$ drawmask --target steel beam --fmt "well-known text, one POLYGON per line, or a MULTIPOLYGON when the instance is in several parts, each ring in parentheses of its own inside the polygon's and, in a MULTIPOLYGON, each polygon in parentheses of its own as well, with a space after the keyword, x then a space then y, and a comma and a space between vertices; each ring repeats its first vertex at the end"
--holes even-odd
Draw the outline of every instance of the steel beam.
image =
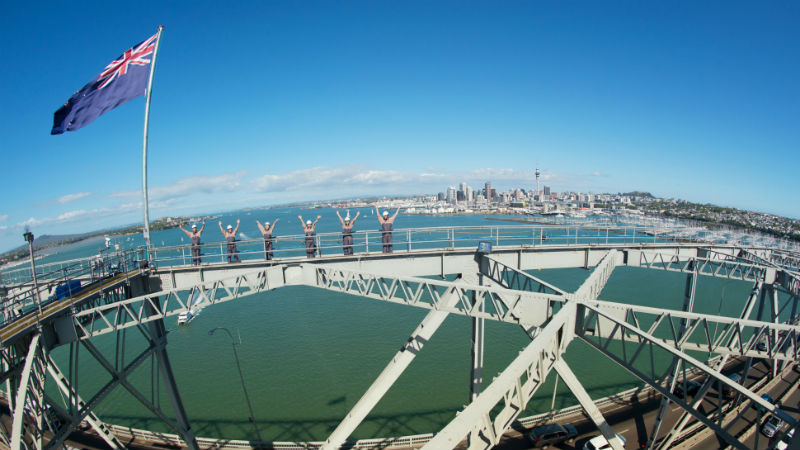
MULTIPOLYGON (((668 411, 670 402, 669 397, 662 396, 661 404, 646 446, 647 450, 652 449, 658 437, 664 419, 668 411)), ((688 274, 686 279, 683 310, 691 312, 693 309, 696 291, 697 279, 697 272, 695 271, 688 274)), ((682 367, 682 362, 677 356, 673 356, 672 365, 674 369, 672 373, 666 381, 670 392, 674 392, 675 386, 682 367)), ((678 335, 678 339, 682 339, 686 330, 687 320, 682 319, 678 335)), ((683 392, 687 393, 686 379, 684 375, 683 382, 683 392)), ((687 399, 689 394, 686 394, 687 399)))
POLYGON ((18 386, 12 421, 11 450, 20 450, 22 439, 22 427, 26 418, 25 406, 29 395, 37 395, 34 391, 40 390, 44 386, 38 386, 34 371, 41 356, 41 350, 40 343, 41 333, 35 333, 31 337, 25 362, 18 386))
MULTIPOLYGON (((751 400, 771 412, 782 416, 786 415, 773 405, 752 392, 693 357, 680 350, 678 346, 673 346, 625 322, 610 316, 603 317, 615 325, 613 334, 619 335, 624 344, 626 340, 632 340, 649 345, 654 348, 662 350, 674 356, 693 366, 751 400), (627 333, 635 336, 626 338, 627 333)), ((619 358, 607 349, 608 345, 595 342, 586 335, 582 329, 577 333, 588 343, 607 355, 611 355, 619 361, 629 370, 634 370, 632 362, 623 358, 619 358)), ((599 315, 604 315, 602 311, 589 304, 584 304, 587 309, 599 315)), ((660 385, 652 386, 664 394, 668 392, 660 385)), ((786 416, 786 420, 793 424, 796 422, 793 418, 786 416)), ((687 405, 681 401, 677 403, 686 409, 687 405)), ((652 377, 648 383, 658 384, 652 377)), ((675 402, 675 397, 669 392, 672 401, 675 402)), ((607 337, 607 343, 613 337, 607 337)))
MULTIPOLYGON (((178 389, 167 353, 166 347, 167 343, 166 331, 162 320, 148 322, 149 329, 155 346, 155 352, 158 363, 160 373, 177 421, 178 429, 186 444, 190 450, 198 450, 198 444, 194 432, 191 427, 179 393, 178 389)), ((159 306, 157 298, 155 304, 148 302, 146 307, 148 316, 155 315, 159 315, 159 306)))
MULTIPOLYGON (((555 361, 561 357, 573 335, 575 312, 575 304, 570 303, 564 305, 561 309, 531 342, 493 381, 482 393, 429 441, 423 448, 430 450, 452 449, 462 441, 473 429, 478 428, 477 436, 483 441, 482 448, 488 449, 497 444, 505 431, 525 408, 528 402, 539 387, 543 384, 555 361)), ((477 442, 470 442, 473 447, 477 446, 477 442)))
POLYGON ((90 341, 83 341, 84 345, 101 365, 112 375, 112 379, 102 387, 98 391, 92 398, 85 402, 76 402, 77 410, 72 412, 70 423, 65 424, 58 430, 53 435, 48 444, 48 448, 59 448, 75 427, 109 394, 119 385, 124 385, 132 394, 135 390, 127 381, 126 377, 152 354, 153 350, 152 346, 147 349, 134 359, 124 368, 120 371, 115 370, 96 348, 92 345, 90 341))
MULTIPOLYGON (((483 384, 484 352, 485 318, 473 317, 471 320, 471 351, 470 355, 471 359, 470 382, 470 402, 474 401, 481 393, 483 384)), ((478 429, 473 429, 470 433, 468 440, 468 449, 479 448, 481 442, 478 429)), ((479 275, 480 283, 483 286, 485 277, 479 275)), ((473 292, 473 304, 477 304, 477 300, 473 292)))
POLYGON ((73 321, 81 339, 85 339, 153 321, 161 320, 166 317, 180 314, 188 309, 188 303, 194 292, 198 292, 202 300, 198 305, 205 306, 229 301, 271 289, 267 273, 273 268, 269 267, 213 281, 199 283, 183 288, 173 288, 143 295, 83 310, 73 315, 73 321), (159 308, 154 308, 155 303, 159 303, 159 308), (151 315, 148 311, 154 311, 151 315))
POLYGON ((581 299, 594 300, 598 298, 600 293, 607 283, 615 267, 622 262, 622 254, 616 250, 611 250, 602 259, 589 276, 575 292, 573 296, 581 299))
MULTIPOLYGON (((345 441, 386 393, 415 358, 450 313, 440 310, 431 310, 413 332, 407 341, 368 389, 322 445, 320 449, 329 450, 341 448, 345 441)), ((459 301, 459 295, 455 290, 451 290, 443 296, 442 302, 443 306, 451 306, 459 301)))
POLYGON ((614 450, 624 450, 622 443, 615 437, 617 436, 580 382, 563 359, 558 359, 554 362, 553 367, 565 383, 576 398, 586 414, 598 428, 614 450))
MULTIPOLYGON (((114 434, 109 427, 98 418, 92 410, 88 410, 85 417, 98 436, 102 438, 110 448, 115 449, 125 448, 125 446, 114 434)), ((69 398, 74 398, 79 406, 86 403, 80 397, 78 393, 70 386, 66 376, 60 370, 53 359, 48 356, 47 367, 48 371, 51 375, 60 391, 69 398)))
MULTIPOLYGON (((680 435, 691 417, 689 413, 685 411, 664 439, 659 445, 660 449, 666 450, 671 448, 673 443, 680 435)), ((754 285, 739 318, 744 318, 749 317, 758 300, 758 296, 764 283, 758 280, 754 285)), ((694 409, 698 408, 710 388, 714 382, 713 378, 707 377, 690 406, 694 409)), ((724 368, 730 355, 723 355, 713 369, 720 371, 724 368)), ((740 335, 731 335, 727 345, 735 345, 740 335)))

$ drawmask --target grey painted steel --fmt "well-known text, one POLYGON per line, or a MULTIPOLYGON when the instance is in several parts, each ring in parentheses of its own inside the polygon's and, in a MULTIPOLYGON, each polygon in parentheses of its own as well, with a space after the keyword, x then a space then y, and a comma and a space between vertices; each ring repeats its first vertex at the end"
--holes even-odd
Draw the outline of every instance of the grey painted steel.
MULTIPOLYGON (((524 409, 536 391, 544 382, 554 363, 564 352, 573 332, 576 306, 573 302, 564 305, 561 309, 515 359, 503 370, 483 392, 427 443, 422 449, 436 450, 453 448, 461 442, 473 428, 477 428, 485 449, 491 448, 498 443, 503 433, 513 422, 524 409), (491 413, 497 407, 502 407, 496 414, 491 413)), ((473 447, 478 443, 472 442, 473 447)))
POLYGON ((12 423, 11 446, 12 450, 21 450, 22 426, 24 422, 26 400, 32 389, 32 385, 33 372, 35 364, 39 358, 38 354, 41 350, 39 343, 41 336, 40 332, 32 335, 28 346, 28 350, 18 387, 12 423))
MULTIPOLYGON (((181 399, 168 356, 166 348, 167 342, 166 330, 162 318, 161 320, 148 322, 151 337, 155 346, 155 354, 158 361, 159 371, 173 409, 177 423, 179 432, 190 450, 198 450, 198 446, 194 432, 191 427, 181 399)), ((149 315, 156 315, 159 308, 158 304, 148 302, 149 315)))
POLYGON ((94 358, 103 365, 107 371, 111 373, 113 378, 97 391, 97 393, 84 403, 77 403, 78 409, 72 412, 69 422, 65 424, 58 430, 52 436, 48 445, 49 448, 59 448, 67 437, 84 418, 108 395, 119 385, 123 385, 132 393, 135 391, 127 380, 127 376, 151 355, 153 348, 151 347, 147 349, 139 355, 120 371, 116 370, 88 340, 83 342, 94 358))
MULTIPOLYGON (((664 418, 667 414, 670 402, 668 397, 662 397, 661 404, 646 446, 647 450, 652 449, 658 437, 664 418)), ((685 287, 684 302, 682 307, 684 311, 693 311, 698 276, 695 270, 687 275, 685 287)), ((665 382, 669 387, 670 392, 674 392, 678 378, 680 374, 682 366, 682 361, 677 357, 673 355, 672 366, 674 369, 665 382)), ((686 331, 686 318, 680 321, 680 329, 678 333, 678 339, 682 339, 686 331)), ((684 375, 682 389, 688 399, 688 395, 685 376, 684 375)))
MULTIPOLYGON (((614 450, 624 450, 612 429, 575 375, 563 360, 559 359, 553 364, 556 371, 579 402, 587 415, 598 428, 614 450)), ((576 297, 594 300, 599 296, 620 259, 619 253, 615 250, 611 250, 601 261, 586 280, 582 284, 575 293, 576 297)))
MULTIPOLYGON (((614 330, 607 340, 613 339, 613 335, 619 335, 619 341, 636 341, 654 346, 671 354, 690 364, 718 381, 743 395, 755 403, 774 413, 780 414, 779 410, 773 405, 752 392, 693 357, 681 351, 679 346, 670 345, 662 340, 658 339, 634 326, 605 314, 601 309, 586 303, 585 307, 614 324, 614 330), (628 333, 635 337, 625 337, 628 333)), ((608 356, 620 359, 615 355, 611 354, 604 345, 599 345, 586 337, 582 332, 581 336, 587 342, 608 356)), ((651 379, 655 388, 671 396, 671 400, 675 402, 676 398, 671 393, 666 391, 660 384, 651 379)), ((630 371, 633 365, 622 358, 621 360, 630 371)), ((789 423, 795 423, 794 419, 787 416, 789 423)), ((686 404, 682 402, 676 402, 685 408, 686 404)))
MULTIPOLYGON (((449 314, 445 311, 432 310, 425 317, 406 342, 350 411, 322 445, 321 449, 327 450, 340 448, 351 434, 392 386, 430 339, 449 314)), ((455 290, 451 290, 444 295, 443 305, 451 305, 459 301, 459 296, 455 290)))
MULTIPOLYGON (((485 320, 484 318, 473 317, 471 320, 471 348, 470 357, 471 361, 470 376, 470 402, 474 401, 481 393, 483 385, 485 320)), ((468 449, 481 448, 481 442, 479 430, 474 428, 470 433, 467 445, 468 449)), ((479 276, 480 284, 484 284, 484 276, 479 276)), ((473 304, 478 303, 475 295, 473 292, 473 304)))
MULTIPOLYGON (((776 322, 778 308, 776 291, 771 291, 772 317, 767 321, 749 319, 749 313, 733 318, 596 300, 617 264, 745 281, 762 280, 770 289, 774 283, 791 294, 797 275, 771 262, 769 253, 763 252, 754 257, 736 247, 693 244, 634 244, 496 247, 490 256, 476 257, 474 250, 463 248, 422 250, 393 255, 363 254, 347 257, 328 255, 312 260, 300 258, 226 265, 219 264, 161 269, 148 278, 155 291, 123 300, 112 299, 109 304, 90 303, 60 319, 48 318, 45 328, 54 326, 61 345, 78 339, 114 378, 85 403, 77 397, 77 387, 67 387, 76 409, 70 420, 74 427, 84 416, 91 419, 94 406, 119 384, 124 387, 166 424, 180 432, 190 446, 195 442, 165 351, 158 359, 161 376, 168 388, 179 423, 175 423, 128 382, 126 376, 148 357, 166 348, 163 318, 183 312, 195 291, 206 306, 285 286, 304 285, 429 309, 429 316, 466 315, 479 322, 488 319, 520 325, 533 339, 526 349, 448 425, 431 442, 456 445, 471 434, 470 447, 487 448, 496 444, 553 367, 566 382, 572 371, 560 369, 560 356, 578 332, 579 337, 648 383, 703 423, 710 420, 668 392, 655 376, 639 372, 633 363, 647 348, 662 351, 709 374, 707 382, 732 383, 719 373, 720 364, 711 369, 685 353, 692 351, 789 361, 797 358, 800 326, 776 322), (117 370, 90 342, 91 337, 131 327, 140 329, 151 345, 123 370, 117 370), (570 294, 525 272, 535 269, 598 266, 575 293, 570 294), (480 281, 447 282, 420 277, 455 273, 480 274, 480 281), (607 344, 613 339, 632 349, 619 356, 607 344), (758 351, 755 344, 763 336, 770 337, 767 351, 758 351), (63 331, 74 324, 73 338, 63 331), (722 328, 716 337, 711 328, 722 328)), ((3 380, 14 380, 11 391, 17 389, 16 409, 20 409, 19 394, 29 388, 19 381, 27 363, 16 348, 3 346, 3 380)), ((757 404, 767 403, 736 383, 730 388, 757 404)), ((392 382, 376 381, 381 388, 364 394, 379 399, 392 382)), ((398 377, 403 369, 393 361, 386 369, 398 377)), ((355 427, 361 421, 347 417, 340 426, 355 427)), ((414 336, 404 349, 422 349, 414 336)), ((62 428, 55 436, 55 444, 67 436, 62 428)), ((582 396, 580 384, 570 386, 582 396)), ((39 412, 37 430, 43 429, 39 412)), ((797 311, 796 297, 791 310, 797 311)))
MULTIPOLYGON (((115 449, 125 448, 125 446, 116 436, 111 429, 96 416, 94 412, 90 410, 86 415, 86 419, 90 424, 92 428, 106 443, 110 448, 115 449)), ((67 377, 63 374, 52 359, 48 357, 47 366, 48 371, 54 380, 59 390, 65 395, 70 398, 74 398, 78 405, 85 405, 84 400, 78 395, 77 391, 70 387, 67 377)))
POLYGON ((600 411, 582 385, 566 363, 562 359, 558 359, 554 362, 553 367, 568 387, 584 410, 586 414, 598 428, 614 450, 624 450, 621 442, 617 439, 614 431, 603 416, 600 411))
POLYGON ((590 275, 575 292, 574 296, 580 299, 589 300, 594 300, 598 298, 603 288, 604 288, 614 269, 622 261, 622 256, 617 250, 610 250, 600 261, 590 275))
MULTIPOLYGON (((659 448, 665 450, 670 449, 674 440, 678 438, 691 417, 688 412, 684 412, 681 417, 660 444, 659 448)), ((759 281, 755 283, 741 314, 739 318, 745 318, 750 316, 763 286, 763 282, 759 281)), ((712 385, 714 378, 707 377, 694 399, 691 408, 696 409, 702 402, 706 394, 712 385)), ((723 355, 713 369, 720 371, 725 365, 730 355, 723 355)), ((734 344, 739 337, 738 335, 732 335, 728 344, 734 344)))

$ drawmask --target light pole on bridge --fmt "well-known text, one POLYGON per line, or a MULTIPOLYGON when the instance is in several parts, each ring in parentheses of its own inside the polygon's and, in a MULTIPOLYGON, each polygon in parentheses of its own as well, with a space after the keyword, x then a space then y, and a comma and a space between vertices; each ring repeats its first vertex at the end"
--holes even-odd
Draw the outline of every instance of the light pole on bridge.
POLYGON ((29 248, 30 261, 31 261, 32 278, 34 290, 34 294, 38 309, 39 316, 40 318, 42 314, 41 303, 38 288, 38 284, 36 274, 35 266, 34 255, 32 247, 34 239, 33 233, 26 229, 25 233, 23 234, 24 238, 28 244, 29 248))
POLYGON ((236 343, 232 335, 228 329, 224 327, 217 327, 209 330, 208 335, 211 336, 218 330, 222 330, 228 334, 231 340, 235 361, 240 378, 244 395, 250 414, 249 418, 253 425, 258 439, 259 441, 263 441, 253 414, 251 403, 247 392, 240 364, 236 347, 236 343))

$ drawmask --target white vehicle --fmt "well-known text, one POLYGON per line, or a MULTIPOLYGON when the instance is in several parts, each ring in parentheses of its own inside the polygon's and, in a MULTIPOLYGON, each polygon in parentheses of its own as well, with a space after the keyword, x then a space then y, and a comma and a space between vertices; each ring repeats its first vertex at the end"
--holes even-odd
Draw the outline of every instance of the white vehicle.
POLYGON ((788 431, 780 441, 776 443, 775 448, 777 450, 787 450, 790 443, 793 437, 794 432, 794 428, 793 428, 788 431))
POLYGON ((773 414, 763 426, 762 429, 762 433, 766 436, 770 438, 772 437, 783 428, 784 422, 781 418, 773 414))
MULTIPOLYGON (((592 438, 583 445, 583 450, 608 450, 613 449, 609 443, 604 436, 600 435, 592 438)), ((620 434, 616 434, 616 436, 622 444, 623 449, 626 443, 624 438, 620 434)))

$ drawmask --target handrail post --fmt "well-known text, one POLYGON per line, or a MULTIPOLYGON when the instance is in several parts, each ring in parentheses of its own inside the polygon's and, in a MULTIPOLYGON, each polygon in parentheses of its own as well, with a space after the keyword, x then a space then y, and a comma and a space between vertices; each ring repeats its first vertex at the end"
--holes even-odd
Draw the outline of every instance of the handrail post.
POLYGON ((223 249, 223 245, 224 244, 220 243, 220 248, 221 262, 225 262, 223 249))
POLYGON ((410 252, 411 252, 411 231, 409 230, 408 229, 406 233, 407 235, 407 251, 410 252))
POLYGON ((499 227, 495 227, 495 239, 496 241, 495 245, 498 246, 499 246, 499 227))
POLYGON ((365 233, 365 253, 369 253, 369 233, 367 230, 365 233))
POLYGON ((450 231, 450 240, 451 248, 455 248, 455 229, 451 227, 449 231, 450 231))
POLYGON ((182 247, 181 249, 182 253, 182 257, 183 265, 186 265, 186 258, 185 251, 185 247, 182 247))
POLYGON ((321 238, 318 234, 315 239, 316 241, 316 245, 319 256, 321 257, 322 255, 322 253, 321 238))

